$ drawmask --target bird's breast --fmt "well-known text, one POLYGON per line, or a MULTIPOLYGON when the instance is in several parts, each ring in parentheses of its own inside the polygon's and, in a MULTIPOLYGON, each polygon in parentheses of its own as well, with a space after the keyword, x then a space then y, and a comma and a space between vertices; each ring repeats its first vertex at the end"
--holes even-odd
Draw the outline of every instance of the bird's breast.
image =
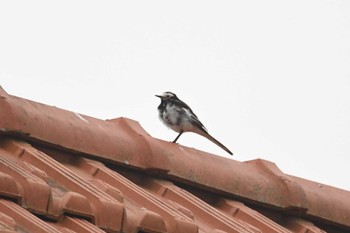
POLYGON ((162 114, 163 119, 166 123, 170 125, 174 125, 179 124, 180 119, 180 115, 178 111, 176 110, 175 106, 169 103, 170 104, 167 104, 162 114))
POLYGON ((193 125, 190 118, 182 108, 177 107, 171 103, 169 103, 163 108, 158 108, 159 113, 159 117, 164 124, 173 130, 177 132, 181 132, 182 131, 184 132, 189 131, 193 131, 193 125))

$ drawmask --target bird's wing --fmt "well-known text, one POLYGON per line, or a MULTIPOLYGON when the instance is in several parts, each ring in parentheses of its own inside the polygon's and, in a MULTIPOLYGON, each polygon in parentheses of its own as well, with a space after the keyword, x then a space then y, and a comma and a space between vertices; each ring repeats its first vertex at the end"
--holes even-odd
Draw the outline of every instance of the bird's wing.
POLYGON ((192 113, 190 116, 193 124, 197 127, 201 129, 205 132, 207 133, 208 132, 204 125, 203 125, 196 115, 192 113))
POLYGON ((200 129, 207 133, 208 133, 207 129, 205 127, 200 121, 196 115, 188 105, 182 101, 178 99, 176 100, 173 101, 173 102, 175 106, 178 106, 177 111, 181 112, 185 114, 191 119, 193 124, 200 129))
POLYGON ((180 107, 180 108, 188 111, 192 114, 190 115, 193 115, 197 117, 193 112, 189 106, 185 103, 179 99, 174 99, 170 101, 176 106, 180 107))

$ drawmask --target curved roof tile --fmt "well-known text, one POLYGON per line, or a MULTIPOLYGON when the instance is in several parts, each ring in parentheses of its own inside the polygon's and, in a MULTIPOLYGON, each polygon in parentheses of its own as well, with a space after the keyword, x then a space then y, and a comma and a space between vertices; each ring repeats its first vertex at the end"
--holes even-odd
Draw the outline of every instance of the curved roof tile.
POLYGON ((109 120, 102 120, 9 95, 0 88, 0 127, 1 131, 0 146, 0 228, 13 233, 22 228, 29 232, 190 232, 310 232, 343 231, 350 230, 350 192, 289 175, 282 172, 274 163, 260 159, 244 162, 240 162, 153 138, 135 121, 124 118, 109 120), (29 222, 36 222, 36 227, 31 226, 29 222))

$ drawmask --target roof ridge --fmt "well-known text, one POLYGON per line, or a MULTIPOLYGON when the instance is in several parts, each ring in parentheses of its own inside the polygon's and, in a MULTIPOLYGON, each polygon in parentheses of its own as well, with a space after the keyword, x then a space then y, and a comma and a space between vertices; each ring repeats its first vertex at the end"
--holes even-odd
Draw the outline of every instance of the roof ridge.
POLYGON ((2 112, 0 116, 0 128, 3 135, 9 135, 51 146, 66 151, 79 153, 111 164, 115 164, 145 172, 157 170, 163 177, 202 189, 206 189, 212 192, 239 198, 261 206, 290 211, 290 213, 301 214, 327 220, 336 224, 341 224, 350 227, 350 192, 314 182, 305 180, 285 174, 272 163, 259 160, 244 163, 200 151, 177 144, 167 142, 151 137, 136 121, 125 118, 120 118, 106 121, 83 115, 78 116, 73 112, 13 96, 0 89, 0 108, 2 112), (329 193, 337 193, 337 195, 329 195, 329 193), (339 195, 342 199, 338 200, 339 195))

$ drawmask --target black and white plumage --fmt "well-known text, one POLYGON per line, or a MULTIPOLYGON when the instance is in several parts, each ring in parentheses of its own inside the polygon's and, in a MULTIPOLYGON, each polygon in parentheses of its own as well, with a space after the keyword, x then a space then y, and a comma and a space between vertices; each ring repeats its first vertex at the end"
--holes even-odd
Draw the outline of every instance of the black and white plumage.
POLYGON ((170 92, 165 92, 161 95, 155 95, 161 99, 161 103, 158 107, 159 116, 162 122, 167 126, 179 133, 173 142, 174 144, 184 132, 193 132, 198 134, 208 139, 220 147, 232 156, 233 154, 230 150, 217 140, 209 134, 207 130, 194 113, 189 106, 178 98, 174 93, 170 92))

